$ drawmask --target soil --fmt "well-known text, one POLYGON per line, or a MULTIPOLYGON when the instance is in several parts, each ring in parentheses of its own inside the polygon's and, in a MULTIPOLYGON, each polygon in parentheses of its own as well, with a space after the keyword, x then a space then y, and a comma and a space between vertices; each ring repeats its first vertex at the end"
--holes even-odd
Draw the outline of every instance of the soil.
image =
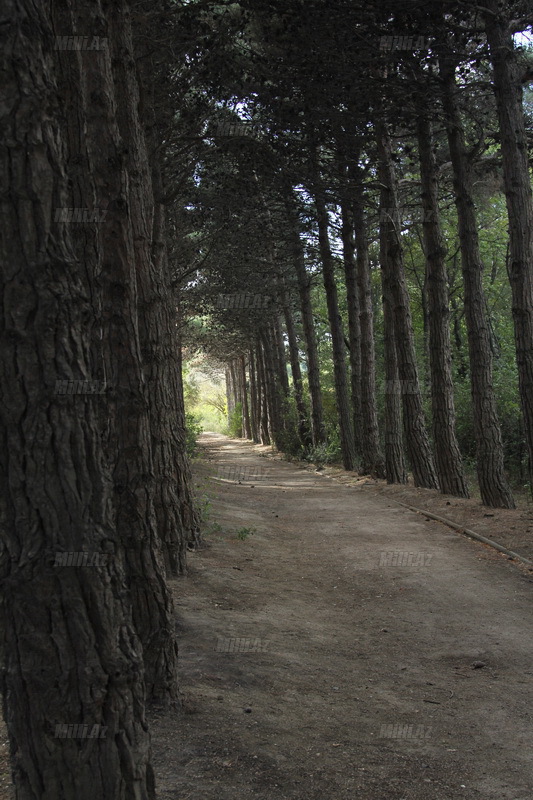
MULTIPOLYGON (((322 470, 284 461, 267 448, 215 434, 204 434, 195 468, 197 496, 207 512, 203 549, 189 554, 189 575, 173 582, 180 644, 183 708, 149 713, 159 800, 530 800, 533 796, 532 708, 533 574, 529 567, 401 505, 396 500, 450 518, 532 559, 530 507, 505 512, 411 487, 391 487, 328 467, 322 470)), ((7 800, 9 779, 4 771, 4 795, 7 800)))

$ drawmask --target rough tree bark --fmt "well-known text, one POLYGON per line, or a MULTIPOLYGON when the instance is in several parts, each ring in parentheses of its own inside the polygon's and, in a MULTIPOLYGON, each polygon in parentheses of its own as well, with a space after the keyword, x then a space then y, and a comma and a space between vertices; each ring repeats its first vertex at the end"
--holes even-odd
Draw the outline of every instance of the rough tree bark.
POLYGON ((432 422, 436 468, 442 493, 463 497, 469 497, 455 426, 455 408, 453 387, 449 317, 448 279, 445 260, 446 248, 441 230, 438 200, 438 180, 431 121, 423 109, 417 118, 417 135, 420 164, 424 246, 426 259, 427 317, 429 340, 429 360, 431 379, 432 422))
POLYGON ((482 501, 486 505, 495 507, 514 508, 514 501, 504 471, 503 445, 492 378, 493 366, 486 303, 482 280, 483 268, 479 247, 477 220, 473 195, 473 181, 467 153, 463 126, 457 102, 457 92, 455 80, 455 64, 449 56, 440 58, 439 67, 442 85, 446 128, 453 170, 454 191, 457 210, 464 293, 465 318, 467 329, 470 364, 470 374, 476 448, 476 467, 482 501))
POLYGON ((533 200, 530 173, 528 140, 524 116, 522 79, 523 67, 519 64, 509 20, 500 14, 501 4, 492 0, 486 2, 485 24, 493 68, 493 85, 496 99, 501 137, 500 142, 509 225, 509 276, 512 292, 512 306, 521 406, 529 460, 529 484, 533 493, 533 200))
POLYGON ((302 377, 300 365, 300 357, 297 336, 292 311, 285 291, 282 300, 283 306, 283 310, 288 340, 291 370, 295 402, 298 416, 298 432, 300 441, 304 447, 309 447, 312 443, 311 431, 310 429, 307 410, 304 398, 302 377))
POLYGON ((182 385, 179 299, 173 286, 167 247, 167 212, 161 164, 161 143, 163 136, 159 129, 156 111, 161 112, 161 98, 157 95, 161 78, 154 53, 157 35, 153 12, 147 11, 145 17, 138 19, 136 34, 143 23, 150 32, 149 44, 145 33, 135 47, 136 61, 142 69, 141 92, 137 91, 132 59, 124 60, 125 76, 132 84, 129 106, 132 124, 144 124, 146 145, 141 138, 139 144, 147 152, 142 156, 150 164, 151 178, 150 201, 153 205, 150 268, 138 270, 138 279, 143 288, 140 310, 147 319, 141 333, 141 340, 147 388, 155 483, 154 507, 168 574, 183 574, 186 570, 186 548, 199 546, 199 522, 194 507, 191 470, 186 451, 185 411, 182 385))
POLYGON ((268 411, 269 429, 270 437, 277 449, 281 450, 283 446, 283 437, 284 427, 283 423, 281 393, 279 385, 279 381, 276 374, 275 353, 275 347, 270 327, 259 332, 262 348, 262 362, 266 401, 268 411))
POLYGON ((260 401, 257 372, 255 348, 251 347, 249 351, 250 396, 250 413, 251 431, 253 442, 260 443, 260 429, 259 425, 260 415, 260 401))
POLYGON ((311 423, 313 443, 315 446, 325 441, 325 432, 318 352, 311 300, 311 280, 306 270, 304 254, 298 226, 298 216, 295 209, 292 189, 286 200, 286 208, 293 265, 297 279, 307 360, 309 389, 311 408, 311 423))
POLYGON ((380 206, 380 224, 385 228, 387 255, 382 267, 387 272, 388 292, 393 314, 401 394, 403 403, 403 417, 406 445, 415 485, 430 488, 438 488, 438 482, 426 428, 416 360, 409 297, 405 279, 401 241, 401 225, 399 216, 395 174, 389 133, 385 121, 378 117, 375 125, 376 131, 381 189, 380 206))
MULTIPOLYGON (((2 123, 9 132, 2 143, 2 184, 14 202, 1 213, 0 286, 4 300, 0 314, 0 364, 2 379, 0 479, 1 519, 5 547, 0 565, 4 597, 2 608, 2 648, 5 654, 4 711, 8 728, 18 800, 92 800, 96 797, 151 799, 155 797, 144 708, 142 647, 133 626, 124 570, 124 541, 115 528, 113 485, 102 444, 101 412, 97 404, 107 402, 107 395, 88 394, 97 387, 85 384, 56 385, 56 381, 90 381, 100 368, 106 341, 102 341, 98 353, 91 331, 98 327, 98 288, 71 245, 69 225, 58 220, 62 209, 74 208, 75 196, 68 187, 63 142, 68 136, 55 81, 54 38, 47 5, 19 0, 7 0, 2 13, 10 23, 2 28, 2 75, 7 89, 1 113, 2 123)), ((96 51, 72 51, 69 55, 91 69, 90 59, 102 58, 96 51)), ((104 16, 97 31, 105 36, 104 16)), ((54 32, 72 36, 72 28, 54 32)))
POLYGON ((283 397, 287 398, 290 392, 289 381, 287 369, 286 353, 283 338, 280 315, 276 315, 272 324, 272 335, 275 349, 274 353, 276 362, 276 371, 279 377, 279 384, 283 397))
POLYGON ((324 191, 320 181, 320 177, 316 173, 315 178, 314 195, 319 237, 319 246, 323 271, 323 280, 326 296, 330 329, 332 340, 333 359, 336 399, 339 422, 340 439, 343 465, 346 470, 354 470, 356 462, 356 458, 350 400, 348 388, 344 337, 338 305, 338 295, 335 280, 335 265, 330 245, 328 228, 329 223, 324 191))
POLYGON ((384 427, 385 461, 385 476, 388 483, 392 484, 396 483, 403 484, 409 482, 405 463, 402 430, 402 408, 394 323, 394 316, 392 308, 392 295, 390 283, 390 271, 387 266, 387 261, 389 257, 389 214, 381 215, 380 228, 379 232, 383 314, 384 345, 385 401, 385 423, 384 427))
MULTIPOLYGON (((102 325, 105 370, 110 380, 108 395, 110 416, 115 423, 106 430, 107 454, 113 469, 117 531, 124 541, 134 623, 143 645, 148 700, 167 702, 177 698, 177 650, 172 598, 165 580, 161 544, 158 534, 154 505, 155 487, 148 406, 140 336, 146 320, 138 315, 141 287, 137 278, 150 270, 150 226, 153 209, 149 199, 150 179, 146 153, 140 144, 143 134, 139 121, 130 109, 130 103, 135 103, 136 81, 131 65, 131 30, 128 5, 121 0, 109 9, 106 19, 108 47, 82 71, 83 97, 87 98, 84 126, 78 132, 79 139, 87 138, 88 165, 95 183, 97 206, 107 209, 107 218, 97 228, 102 267, 98 278, 103 290, 102 325)), ((91 28, 105 13, 98 2, 75 10, 76 23, 91 28)))
POLYGON ((257 349, 256 351, 257 355, 258 377, 260 404, 260 424, 261 440, 262 444, 271 445, 271 431, 270 410, 268 390, 266 379, 266 375, 264 354, 260 337, 258 335, 257 349))
POLYGON ((359 172, 355 177, 354 195, 352 209, 355 236, 357 276, 360 311, 361 349, 361 405, 362 427, 361 445, 362 451, 362 472, 381 478, 385 478, 385 464, 380 444, 377 407, 373 312, 369 251, 364 209, 364 197, 362 185, 362 177, 359 172))
POLYGON ((252 438, 248 395, 246 369, 246 364, 244 355, 241 355, 239 361, 242 390, 243 425, 243 435, 247 440, 252 438))
POLYGON ((352 411, 355 450, 357 455, 361 455, 362 445, 362 430, 363 426, 361 394, 362 371, 361 354, 360 308, 356 266, 353 223, 348 205, 348 201, 344 199, 341 204, 341 235, 343 246, 343 263, 344 267, 348 314, 348 336, 350 347, 349 351, 352 411))

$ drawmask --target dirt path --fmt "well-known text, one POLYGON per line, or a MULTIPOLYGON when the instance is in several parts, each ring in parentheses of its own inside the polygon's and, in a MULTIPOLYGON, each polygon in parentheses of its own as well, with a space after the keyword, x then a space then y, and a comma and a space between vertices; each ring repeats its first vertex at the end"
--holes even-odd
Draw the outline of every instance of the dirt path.
POLYGON ((213 434, 202 436, 208 459, 199 469, 199 483, 207 488, 213 503, 208 548, 190 556, 190 576, 175 584, 181 645, 181 679, 188 713, 153 715, 151 721, 160 800, 454 800, 530 800, 533 796, 532 699, 533 583, 529 575, 490 550, 365 489, 344 486, 294 465, 261 458, 246 444, 213 434), (255 534, 237 538, 238 529, 255 527, 255 534))

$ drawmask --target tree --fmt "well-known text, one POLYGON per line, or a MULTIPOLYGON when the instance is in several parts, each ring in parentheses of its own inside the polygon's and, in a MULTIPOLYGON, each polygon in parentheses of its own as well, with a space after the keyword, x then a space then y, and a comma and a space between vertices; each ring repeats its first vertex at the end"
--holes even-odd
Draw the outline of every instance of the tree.
POLYGON ((424 245, 425 245, 429 335, 429 355, 431 379, 432 420, 436 467, 441 490, 445 493, 468 498, 468 491, 464 474, 461 455, 455 431, 455 409, 452 374, 448 287, 445 260, 446 251, 440 224, 440 215, 438 201, 438 181, 431 121, 423 105, 417 120, 417 134, 420 163, 424 245))
POLYGON ((332 340, 334 373, 335 377, 335 388, 343 465, 346 470, 353 470, 355 466, 356 454, 349 393, 348 389, 344 337, 338 303, 338 297, 335 279, 335 267, 330 245, 328 229, 329 225, 325 194, 317 164, 314 179, 314 195, 318 228, 319 245, 322 264, 324 286, 326 294, 329 322, 332 340))
POLYGON ((379 164, 379 174, 381 186, 380 223, 385 229, 386 252, 382 268, 385 273, 388 291, 387 298, 394 321, 394 333, 398 366, 399 385, 403 403, 403 416, 406 444, 415 485, 430 488, 439 488, 425 423, 414 347, 409 298, 404 275, 396 184, 390 138, 386 122, 378 118, 375 122, 379 164))
POLYGON ((513 508, 514 501, 504 473, 503 447, 493 385, 491 348, 485 298, 482 280, 483 266, 479 250, 479 241, 472 183, 472 171, 467 155, 464 130, 456 98, 455 59, 448 54, 439 59, 439 70, 442 82, 443 102, 449 147, 453 170, 454 193, 457 210, 464 292, 464 301, 469 347, 471 390, 477 451, 476 466, 482 500, 487 506, 513 508))
POLYGON ((491 0, 484 9, 485 26, 490 49, 494 78, 493 83, 498 112, 504 181, 509 223, 509 261, 508 272, 512 290, 513 304, 513 314, 521 406, 529 458, 529 484, 533 492, 533 243, 533 200, 531 184, 528 145, 522 100, 524 80, 532 80, 531 69, 525 71, 512 37, 514 23, 510 18, 514 4, 504 4, 491 0))
MULTIPOLYGON (((92 379, 102 360, 104 343, 97 350, 89 331, 98 324, 98 292, 84 263, 78 259, 63 209, 76 208, 76 184, 68 186, 65 142, 69 138, 57 90, 53 28, 45 6, 20 0, 11 0, 6 10, 10 24, 3 29, 3 72, 7 88, 2 120, 9 132, 2 144, 3 183, 15 201, 2 218, 1 288, 8 303, 2 310, 0 354, 5 387, 1 409, 3 447, 0 462, 5 554, 2 565, 4 595, 2 627, 5 658, 4 705, 11 748, 17 797, 23 800, 135 796, 144 800, 155 797, 145 716, 142 647, 133 626, 125 575, 125 544, 115 525, 113 481, 102 442, 100 403, 108 402, 99 381, 96 387, 92 379)), ((102 55, 94 51, 69 53, 91 70, 102 55)), ((120 209, 108 210, 113 225, 121 219, 120 209)))

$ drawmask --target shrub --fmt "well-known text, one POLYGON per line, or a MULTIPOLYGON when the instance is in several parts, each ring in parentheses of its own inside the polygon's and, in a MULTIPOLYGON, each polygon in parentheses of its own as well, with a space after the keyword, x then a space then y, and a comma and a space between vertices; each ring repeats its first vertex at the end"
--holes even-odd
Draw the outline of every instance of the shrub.
POLYGON ((227 427, 227 435, 233 438, 242 438, 243 433, 242 426, 242 403, 237 403, 229 418, 229 421, 227 427))
POLYGON ((197 448, 197 439, 202 431, 202 427, 199 418, 192 413, 188 412, 185 415, 186 447, 186 453, 191 458, 195 455, 197 448))

